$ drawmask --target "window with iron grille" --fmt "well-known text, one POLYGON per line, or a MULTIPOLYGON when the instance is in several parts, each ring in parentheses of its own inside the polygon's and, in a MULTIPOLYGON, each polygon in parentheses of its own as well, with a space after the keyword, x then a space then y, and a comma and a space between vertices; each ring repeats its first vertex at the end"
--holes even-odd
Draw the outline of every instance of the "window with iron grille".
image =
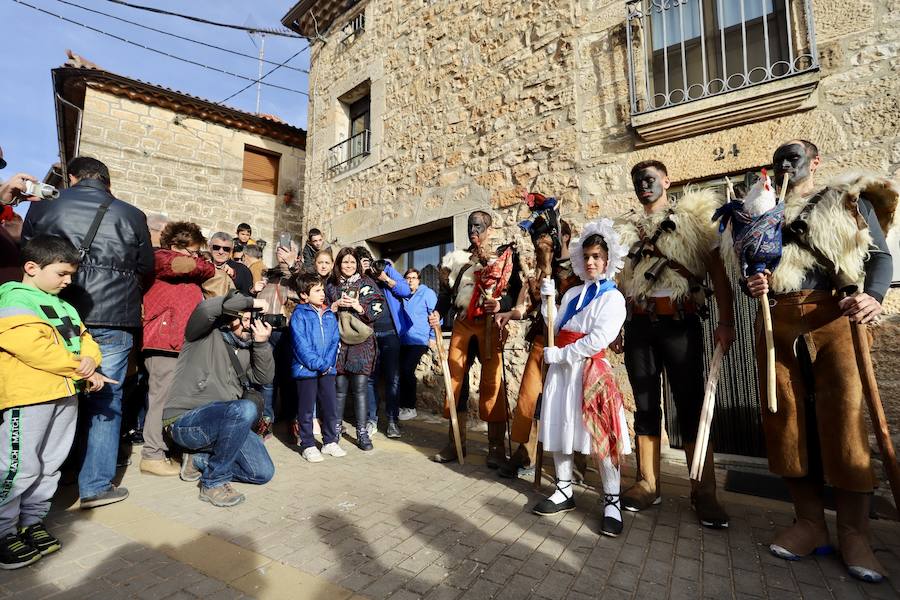
POLYGON ((810 0, 626 0, 629 77, 632 116, 816 70, 818 62, 810 0))
POLYGON ((330 148, 328 158, 328 173, 333 176, 358 167, 371 151, 371 98, 368 94, 350 103, 341 102, 348 118, 347 138, 330 148))

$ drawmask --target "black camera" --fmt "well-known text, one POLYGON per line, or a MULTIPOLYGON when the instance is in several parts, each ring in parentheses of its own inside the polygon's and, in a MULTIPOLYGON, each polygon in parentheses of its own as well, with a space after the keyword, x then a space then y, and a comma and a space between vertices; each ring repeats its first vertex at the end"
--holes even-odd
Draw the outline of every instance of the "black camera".
POLYGON ((387 261, 384 259, 379 259, 371 262, 370 267, 370 272, 374 278, 378 278, 385 270, 387 266, 387 261))

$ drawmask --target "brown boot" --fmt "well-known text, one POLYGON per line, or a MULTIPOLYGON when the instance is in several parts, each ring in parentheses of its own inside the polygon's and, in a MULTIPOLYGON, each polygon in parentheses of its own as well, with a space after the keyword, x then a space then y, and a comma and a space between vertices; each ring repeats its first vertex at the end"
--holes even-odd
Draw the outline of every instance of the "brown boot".
MULTIPOLYGON (((720 529, 729 527, 729 517, 717 500, 714 466, 714 458, 711 446, 708 446, 700 482, 691 480, 691 504, 699 520, 703 526, 714 529, 720 529)), ((686 443, 684 447, 688 466, 692 464, 695 445, 686 443)))
POLYGON ((505 446, 506 422, 488 422, 488 453, 486 461, 487 468, 496 469, 506 462, 507 458, 505 446))
POLYGON ((774 555, 787 560, 796 560, 811 554, 825 555, 834 551, 830 545, 826 521, 824 516, 823 485, 807 478, 784 478, 795 508, 795 521, 793 525, 776 536, 769 548, 774 555))
POLYGON ((157 459, 152 459, 142 458, 140 462, 140 473, 145 474, 159 476, 178 476, 180 472, 180 466, 167 458, 157 459))
POLYGON ((661 439, 657 436, 642 436, 637 436, 637 453, 638 479, 621 497, 623 507, 627 510, 637 512, 661 503, 659 480, 660 462, 660 449, 661 439))
POLYGON ((837 513, 838 540, 842 558, 851 576, 866 582, 877 583, 883 580, 884 569, 875 556, 871 548, 869 537, 869 513, 871 498, 871 494, 852 492, 835 488, 835 497, 837 513))
MULTIPOLYGON (((447 445, 441 450, 430 458, 433 462, 444 463, 454 462, 458 460, 454 438, 452 424, 448 424, 448 436, 449 440, 447 445)), ((467 456, 466 443, 466 412, 457 412, 457 417, 463 456, 467 456)))

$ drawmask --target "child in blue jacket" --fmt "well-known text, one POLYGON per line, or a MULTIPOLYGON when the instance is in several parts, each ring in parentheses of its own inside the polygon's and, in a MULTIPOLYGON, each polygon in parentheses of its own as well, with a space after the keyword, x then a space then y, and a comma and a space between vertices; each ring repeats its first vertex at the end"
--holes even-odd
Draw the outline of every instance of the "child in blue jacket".
POLYGON ((303 458, 310 462, 322 462, 322 454, 338 457, 345 456, 346 452, 339 445, 341 430, 342 415, 337 413, 336 390, 336 371, 335 367, 339 344, 338 322, 336 316, 325 303, 324 283, 317 273, 303 273, 295 279, 295 288, 302 301, 294 311, 290 321, 292 348, 292 376, 296 381, 298 400, 299 444, 303 458), (318 401, 320 411, 323 445, 321 452, 317 449, 313 433, 314 410, 318 401))

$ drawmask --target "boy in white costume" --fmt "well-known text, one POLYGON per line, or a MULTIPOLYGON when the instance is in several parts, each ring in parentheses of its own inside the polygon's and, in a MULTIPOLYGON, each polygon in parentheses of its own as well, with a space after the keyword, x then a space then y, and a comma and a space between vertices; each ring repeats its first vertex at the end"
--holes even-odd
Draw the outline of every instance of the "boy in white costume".
MULTIPOLYGON (((620 489, 620 459, 631 452, 622 396, 614 381, 610 365, 604 357, 606 349, 617 337, 626 318, 626 301, 613 282, 614 275, 622 268, 627 251, 622 245, 610 219, 588 223, 580 237, 572 240, 570 250, 573 271, 585 282, 566 291, 556 313, 556 345, 544 349, 544 360, 549 366, 544 386, 539 437, 545 450, 553 452, 557 479, 555 493, 535 506, 533 512, 544 516, 575 509, 572 485, 573 451, 593 455, 597 461, 603 484, 604 514, 601 532, 612 537, 619 535, 623 528, 619 497, 620 489)), ((554 282, 549 278, 543 280, 541 294, 545 299, 543 314, 547 317, 546 297, 556 298, 554 282)))

